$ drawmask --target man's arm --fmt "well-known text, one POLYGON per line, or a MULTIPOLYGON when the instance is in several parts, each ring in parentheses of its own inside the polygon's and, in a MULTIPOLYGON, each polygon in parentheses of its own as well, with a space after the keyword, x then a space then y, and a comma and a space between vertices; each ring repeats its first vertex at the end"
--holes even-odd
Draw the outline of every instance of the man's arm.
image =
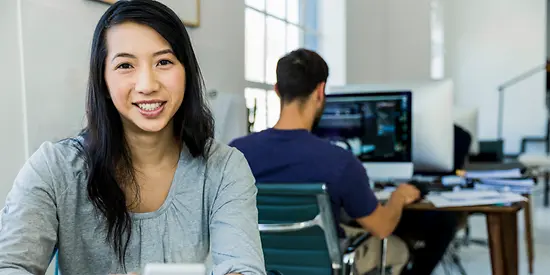
POLYGON ((382 239, 387 237, 392 234, 400 220, 403 209, 403 207, 415 201, 419 196, 418 190, 412 186, 407 184, 401 184, 392 194, 388 202, 384 205, 379 204, 376 208, 370 215, 358 218, 356 220, 363 228, 375 236, 382 239))
POLYGON ((380 238, 384 238, 390 235, 395 229, 400 219, 402 211, 404 206, 416 200, 419 196, 418 190, 412 186, 407 184, 401 184, 392 195, 386 205, 381 205, 376 198, 369 184, 367 173, 361 163, 356 159, 351 159, 342 172, 341 178, 337 184, 344 189, 342 193, 342 204, 347 214, 354 219, 366 230, 375 236, 380 238))

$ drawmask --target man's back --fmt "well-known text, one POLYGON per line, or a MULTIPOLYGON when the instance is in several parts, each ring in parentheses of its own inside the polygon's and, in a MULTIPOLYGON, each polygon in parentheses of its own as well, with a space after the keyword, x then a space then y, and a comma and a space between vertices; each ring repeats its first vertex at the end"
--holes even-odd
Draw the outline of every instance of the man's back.
POLYGON ((314 136, 306 130, 285 130, 269 129, 234 141, 230 144, 240 150, 245 156, 258 183, 306 183, 319 182, 327 184, 327 190, 331 198, 332 208, 336 221, 340 220, 340 210, 342 206, 350 217, 357 218, 370 215, 375 209, 378 203, 369 185, 366 172, 359 161, 349 152, 314 136))

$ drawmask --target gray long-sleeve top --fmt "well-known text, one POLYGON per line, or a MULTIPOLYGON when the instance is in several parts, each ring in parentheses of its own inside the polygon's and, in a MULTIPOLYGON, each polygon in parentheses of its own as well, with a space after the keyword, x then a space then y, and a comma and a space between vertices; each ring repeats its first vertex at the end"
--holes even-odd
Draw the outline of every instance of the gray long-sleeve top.
MULTIPOLYGON (((211 262, 210 274, 220 275, 229 273, 254 274, 265 274, 264 263, 258 229, 255 180, 243 155, 235 149, 215 143, 212 148, 212 153, 207 162, 202 158, 193 158, 186 149, 182 151, 172 184, 164 204, 155 212, 132 214, 132 235, 127 252, 126 263, 128 272, 140 272, 148 262, 182 263, 211 262)), ((96 274, 101 275, 122 273, 123 271, 111 245, 106 239, 106 223, 88 198, 86 167, 83 156, 76 147, 77 140, 71 139, 56 143, 46 142, 31 156, 19 173, 7 198, 6 204, 0 215, 0 275, 16 275, 43 274, 49 265, 54 247, 59 247, 59 267, 62 274, 70 275, 83 274, 89 275, 96 274)))

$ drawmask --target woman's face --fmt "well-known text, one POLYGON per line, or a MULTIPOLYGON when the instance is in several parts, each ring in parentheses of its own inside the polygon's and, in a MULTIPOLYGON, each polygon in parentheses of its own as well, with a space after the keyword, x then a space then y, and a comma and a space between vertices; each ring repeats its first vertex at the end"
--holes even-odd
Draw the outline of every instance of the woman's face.
POLYGON ((174 54, 171 47, 167 41, 153 29, 144 25, 133 23, 123 23, 112 27, 107 31, 106 38, 108 51, 105 66, 105 79, 112 102, 120 114, 126 131, 159 132, 167 126, 183 101, 185 89, 185 69, 174 54))

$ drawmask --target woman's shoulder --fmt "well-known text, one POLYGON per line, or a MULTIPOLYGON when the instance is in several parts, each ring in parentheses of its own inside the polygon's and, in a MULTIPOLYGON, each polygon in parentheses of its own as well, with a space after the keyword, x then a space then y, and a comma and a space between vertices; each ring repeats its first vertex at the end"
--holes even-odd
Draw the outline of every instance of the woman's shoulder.
POLYGON ((14 194, 21 194, 25 192, 16 192, 24 190, 41 190, 47 192, 54 197, 67 191, 69 186, 79 186, 76 178, 83 169, 84 165, 84 160, 81 156, 77 139, 68 139, 56 142, 47 141, 42 143, 32 154, 26 161, 16 177, 12 189, 14 194), (56 191, 64 191, 60 193, 56 191))
POLYGON ((31 155, 27 161, 27 165, 30 165, 37 172, 43 175, 47 174, 53 178, 58 180, 62 178, 68 179, 73 177, 74 175, 83 171, 85 165, 84 150, 82 141, 80 137, 74 137, 61 140, 56 142, 48 141, 43 142, 35 152, 31 155))
POLYGON ((75 166, 81 169, 84 161, 84 154, 83 139, 80 137, 73 137, 54 142, 50 141, 44 141, 28 160, 45 162, 51 165, 75 166))
POLYGON ((242 162, 244 159, 244 155, 240 151, 235 148, 223 143, 213 140, 209 151, 208 164, 209 166, 213 166, 219 168, 218 171, 223 171, 228 166, 242 162))

